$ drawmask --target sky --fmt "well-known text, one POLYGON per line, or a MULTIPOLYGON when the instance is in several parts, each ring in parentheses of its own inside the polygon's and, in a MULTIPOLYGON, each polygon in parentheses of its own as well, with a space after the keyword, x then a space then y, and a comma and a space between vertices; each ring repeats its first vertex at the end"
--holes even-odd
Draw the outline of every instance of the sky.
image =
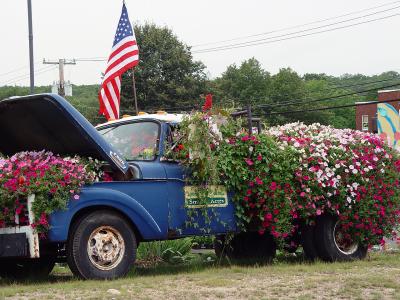
MULTIPOLYGON (((400 71, 400 40, 399 36, 400 18, 400 1, 364 0, 304 0, 300 1, 290 0, 269 1, 261 0, 204 0, 200 1, 188 0, 125 0, 132 24, 150 22, 171 28, 180 40, 188 45, 208 45, 193 47, 193 59, 202 61, 206 65, 209 78, 219 77, 230 64, 238 64, 254 56, 260 62, 264 69, 275 75, 281 68, 289 67, 300 73, 324 73, 337 76, 347 73, 377 74, 391 70, 400 71), (226 45, 261 39, 264 44, 221 51, 195 52, 201 49, 219 47, 224 43, 207 44, 227 40, 226 45), (298 38, 292 38, 294 31, 301 35, 366 21, 392 15, 396 16, 364 24, 298 38), (359 11, 366 10, 343 17, 299 27, 300 25, 359 11), (254 36, 247 39, 236 39, 250 34, 254 36), (333 26, 328 25, 335 22, 342 22, 333 26), (286 38, 290 39, 273 42, 272 41, 286 38), (349 22, 344 22, 352 18, 358 18, 349 22), (271 34, 260 34, 276 30, 271 34), (293 29, 280 30, 289 27, 293 29)), ((32 0, 35 77, 35 85, 49 85, 58 78, 57 65, 42 65, 43 59, 49 60, 105 57, 109 55, 122 7, 122 0, 32 0)), ((0 72, 0 85, 29 85, 29 63, 27 0, 0 0, 0 35, 1 39, 0 72)), ((78 61, 76 65, 65 66, 65 78, 75 84, 99 84, 106 62, 90 62, 78 61)))

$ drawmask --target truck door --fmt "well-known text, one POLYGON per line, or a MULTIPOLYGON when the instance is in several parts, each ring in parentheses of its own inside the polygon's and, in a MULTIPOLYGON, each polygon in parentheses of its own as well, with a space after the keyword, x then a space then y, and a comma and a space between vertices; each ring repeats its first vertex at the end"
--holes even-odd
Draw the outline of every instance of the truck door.
MULTIPOLYGON (((171 236, 184 236, 214 234, 221 234, 236 230, 234 207, 231 201, 231 195, 222 187, 212 189, 211 196, 206 205, 199 203, 195 195, 195 187, 187 185, 189 173, 179 162, 165 160, 161 159, 167 178, 169 213, 169 230, 171 236)), ((166 136, 163 141, 164 147, 169 143, 173 143, 172 127, 166 127, 166 136)))

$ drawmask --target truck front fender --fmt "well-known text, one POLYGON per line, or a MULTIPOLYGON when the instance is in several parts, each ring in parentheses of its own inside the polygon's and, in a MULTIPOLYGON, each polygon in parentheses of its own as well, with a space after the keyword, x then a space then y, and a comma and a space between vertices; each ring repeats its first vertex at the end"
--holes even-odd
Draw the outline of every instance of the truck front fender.
POLYGON ((53 242, 64 242, 68 239, 68 235, 73 218, 83 210, 88 211, 92 206, 95 210, 97 207, 110 207, 120 212, 127 217, 133 223, 143 239, 165 239, 167 235, 167 230, 162 230, 159 225, 145 208, 140 203, 130 196, 117 190, 101 188, 92 186, 92 187, 82 189, 79 200, 70 200, 67 210, 54 212, 50 217, 50 224, 49 239, 53 242))

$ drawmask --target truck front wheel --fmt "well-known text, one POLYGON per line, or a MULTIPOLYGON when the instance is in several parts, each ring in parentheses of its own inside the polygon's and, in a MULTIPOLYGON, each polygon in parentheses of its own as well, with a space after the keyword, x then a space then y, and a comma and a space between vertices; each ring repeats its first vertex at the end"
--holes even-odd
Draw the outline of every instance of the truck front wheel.
POLYGON ((345 234, 341 231, 340 220, 336 217, 329 215, 324 215, 317 220, 317 224, 315 230, 314 241, 318 255, 322 259, 326 261, 348 261, 365 258, 367 251, 367 247, 357 242, 345 237, 345 234))
POLYGON ((80 219, 74 228, 69 240, 67 257, 69 266, 72 272, 77 276, 84 279, 113 279, 126 275, 133 265, 136 258, 136 254, 137 244, 135 235, 129 223, 120 214, 104 210, 93 212, 80 219))

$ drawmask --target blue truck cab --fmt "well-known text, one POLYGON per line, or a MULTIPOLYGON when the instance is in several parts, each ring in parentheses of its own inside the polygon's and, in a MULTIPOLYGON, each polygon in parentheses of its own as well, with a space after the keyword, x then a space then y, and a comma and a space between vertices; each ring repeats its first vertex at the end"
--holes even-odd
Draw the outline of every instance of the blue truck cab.
POLYGON ((66 210, 54 212, 50 217, 50 229, 46 240, 41 240, 31 252, 20 251, 19 247, 32 247, 29 243, 32 239, 28 236, 34 232, 22 232, 15 228, 0 232, 0 269, 4 272, 15 272, 16 268, 21 268, 21 272, 50 272, 55 261, 66 260, 74 274, 84 279, 101 278, 105 279, 119 277, 126 274, 135 261, 137 245, 143 242, 209 234, 217 235, 236 231, 234 207, 229 194, 221 187, 215 187, 216 200, 208 206, 200 205, 193 196, 192 187, 187 185, 188 172, 177 162, 165 159, 165 151, 173 141, 172 132, 182 119, 182 115, 160 113, 129 117, 99 125, 95 128, 67 101, 58 95, 50 94, 42 94, 29 96, 0 100, 0 153, 11 155, 19 151, 36 150, 47 150, 60 155, 77 155, 94 158, 104 162, 104 170, 110 180, 97 182, 82 188, 79 200, 70 200, 66 210), (210 221, 206 222, 205 214, 209 215, 210 221))

